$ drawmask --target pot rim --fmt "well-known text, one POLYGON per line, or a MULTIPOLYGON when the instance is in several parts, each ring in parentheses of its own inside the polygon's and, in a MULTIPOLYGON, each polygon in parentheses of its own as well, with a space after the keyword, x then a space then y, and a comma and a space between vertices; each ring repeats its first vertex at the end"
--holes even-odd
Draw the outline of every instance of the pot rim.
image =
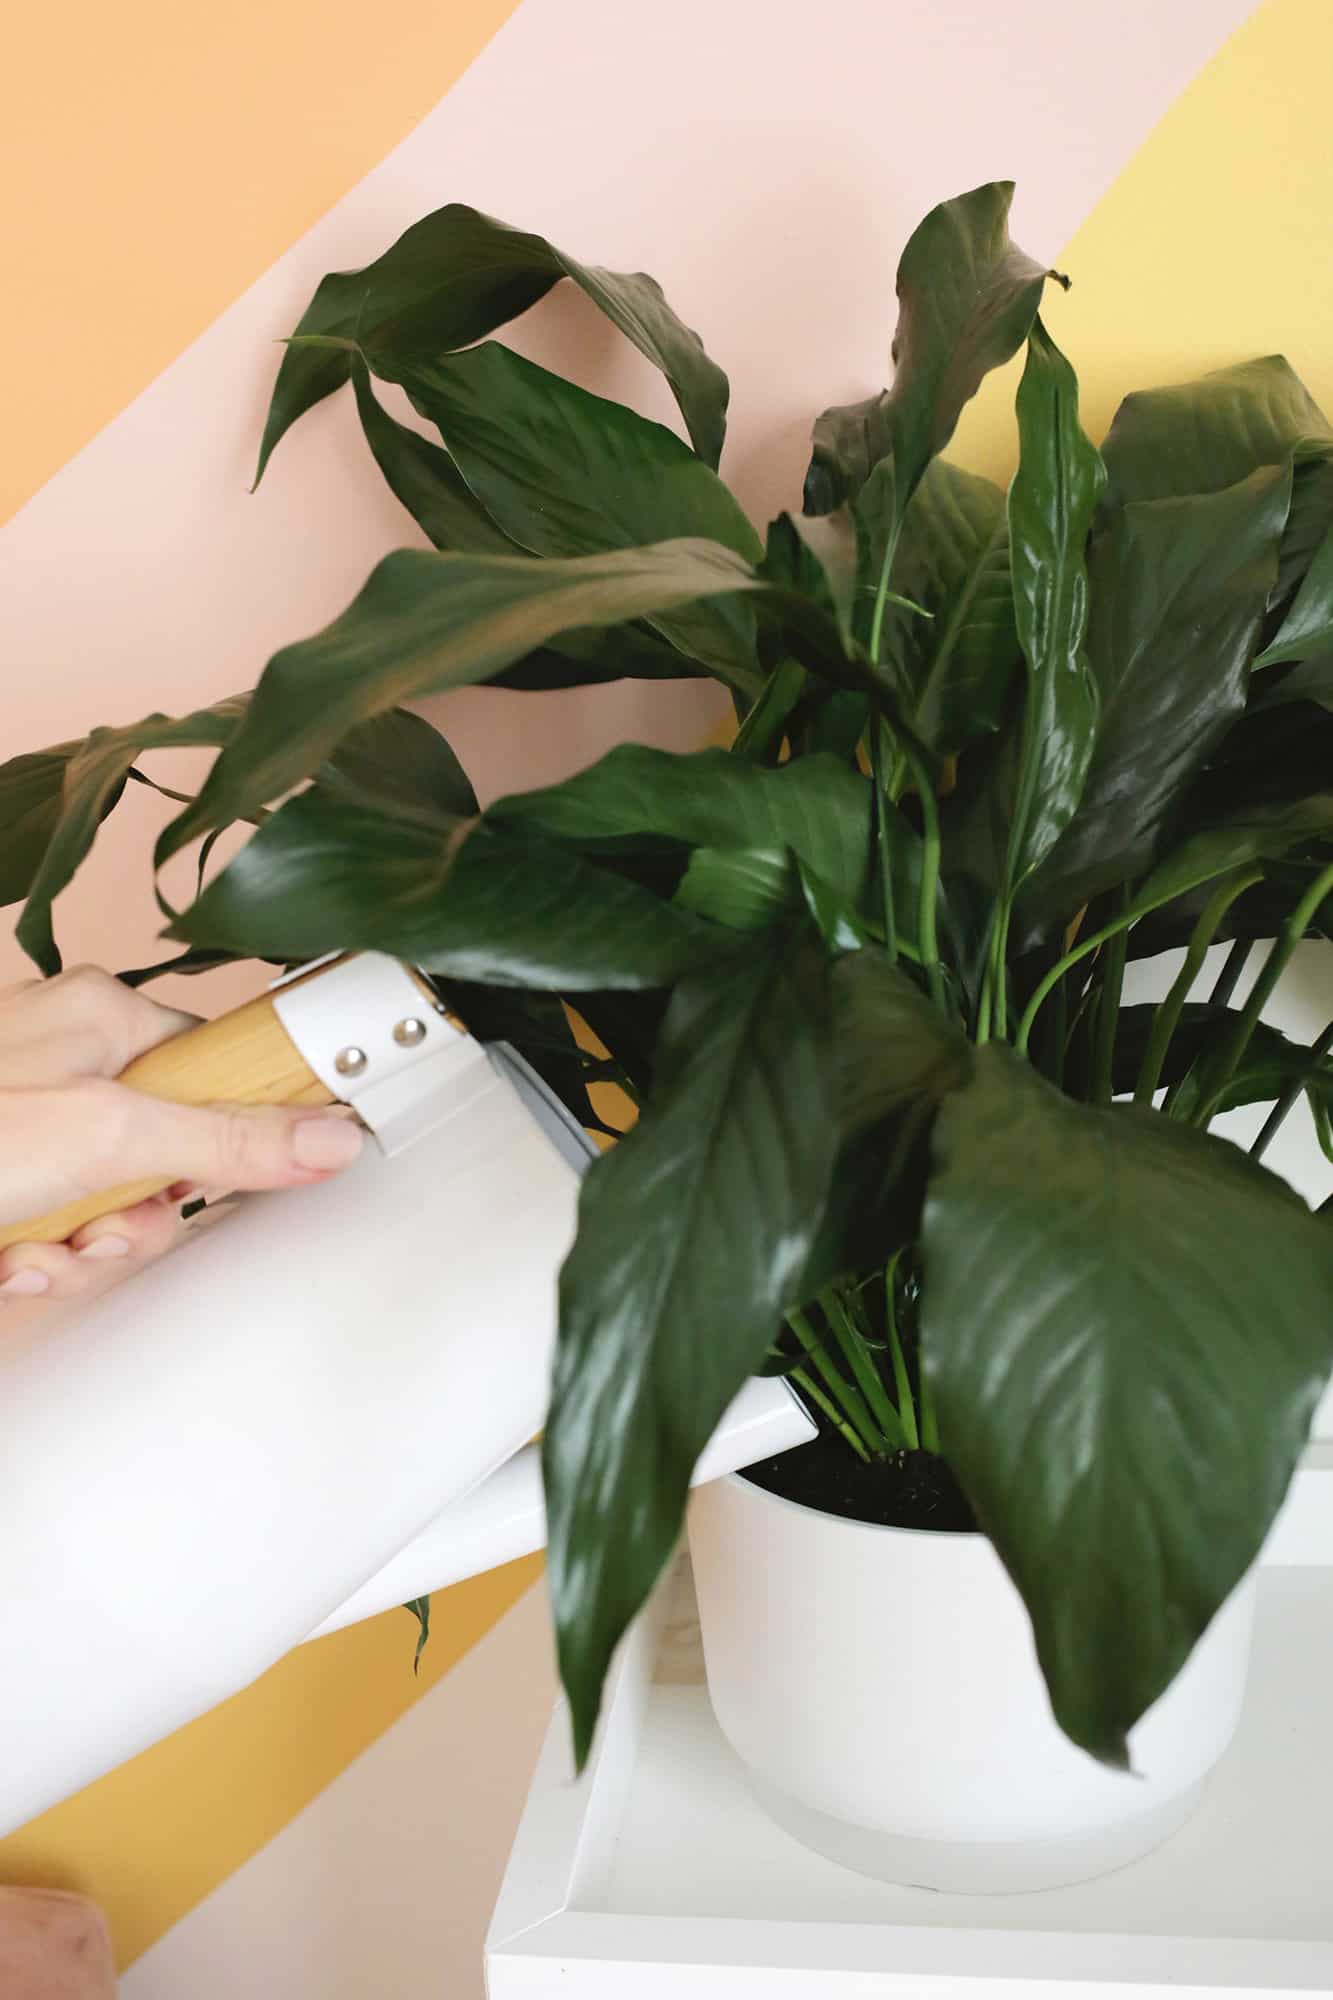
POLYGON ((855 1517, 838 1514, 791 1499, 744 1477, 746 1468, 742 1467, 723 1476, 725 1483, 744 1486, 749 1492, 759 1495, 763 1500, 847 1530, 864 1532, 879 1536, 902 1536, 954 1545, 985 1543, 990 1546, 989 1539, 980 1528, 966 1529, 915 1528, 865 1521, 855 1517))

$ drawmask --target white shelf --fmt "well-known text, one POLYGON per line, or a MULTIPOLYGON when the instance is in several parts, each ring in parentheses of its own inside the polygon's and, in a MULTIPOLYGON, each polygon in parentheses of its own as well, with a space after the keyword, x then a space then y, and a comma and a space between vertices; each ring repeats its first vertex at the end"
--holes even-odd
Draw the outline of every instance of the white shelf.
MULTIPOLYGON (((1199 1988, 1242 1993, 1333 1993, 1333 1570, 1310 1561, 1311 1538, 1298 1515, 1284 1534, 1299 1563, 1264 1568, 1253 1668, 1244 1721, 1193 1822, 1152 1856, 1102 1881, 1028 1896, 965 1898, 881 1885, 804 1850, 767 1819, 750 1798, 738 1763, 714 1725, 702 1679, 687 1568, 625 1647, 590 1772, 572 1781, 564 1714, 558 1711, 540 1761, 487 1943, 490 1999, 679 2000, 687 1976, 690 1999, 861 2000, 900 1993, 954 1996, 979 1985, 1011 1997, 1038 1985, 1046 2000, 1091 1989, 1158 1996, 1199 1988)), ((1317 1488, 1307 1490, 1305 1507, 1315 1515, 1317 1488)))

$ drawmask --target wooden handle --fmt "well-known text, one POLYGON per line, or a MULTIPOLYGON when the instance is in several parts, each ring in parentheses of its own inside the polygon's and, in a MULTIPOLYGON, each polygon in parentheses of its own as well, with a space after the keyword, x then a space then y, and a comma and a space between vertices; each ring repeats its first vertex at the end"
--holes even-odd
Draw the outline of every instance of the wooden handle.
MULTIPOLYGON (((234 1103, 320 1106, 334 1101, 333 1095, 308 1066, 281 1024, 270 996, 263 995, 218 1018, 170 1038, 145 1052, 123 1071, 118 1081, 145 1094, 185 1104, 234 1103)), ((0 1228, 0 1250, 14 1243, 63 1241, 88 1222, 108 1213, 119 1212, 161 1191, 171 1183, 162 1178, 131 1183, 79 1200, 40 1218, 0 1228)), ((306 976, 316 978, 325 966, 306 976)))

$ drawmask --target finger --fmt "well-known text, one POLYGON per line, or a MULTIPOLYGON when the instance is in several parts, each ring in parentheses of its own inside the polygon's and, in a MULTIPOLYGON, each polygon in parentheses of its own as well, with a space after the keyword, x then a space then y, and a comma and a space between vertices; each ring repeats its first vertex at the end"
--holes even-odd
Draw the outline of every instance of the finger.
POLYGON ((37 982, 11 991, 0 1008, 0 1086, 15 1087, 57 1083, 73 1076, 115 1076, 140 1053, 197 1024, 197 1016, 161 1006, 95 966, 78 966, 45 982, 37 982))
POLYGON ((65 1245, 24 1243, 11 1246, 0 1254, 0 1301, 7 1303, 40 1297, 54 1300, 72 1297, 86 1288, 95 1273, 96 1265, 83 1262, 65 1245))
POLYGON ((155 1197, 126 1210, 109 1214, 88 1224, 69 1239, 69 1246, 77 1256, 88 1262, 108 1263, 118 1260, 144 1261, 161 1254, 170 1247, 179 1230, 180 1220, 177 1204, 165 1197, 155 1197))
POLYGON ((169 1184, 183 1179, 232 1191, 300 1185, 323 1179, 349 1165, 362 1149, 361 1128, 341 1113, 320 1109, 273 1106, 186 1106, 136 1093, 113 1083, 94 1082, 75 1086, 69 1094, 93 1100, 103 1113, 96 1122, 98 1137, 85 1143, 85 1176, 90 1190, 140 1178, 160 1178, 169 1184))

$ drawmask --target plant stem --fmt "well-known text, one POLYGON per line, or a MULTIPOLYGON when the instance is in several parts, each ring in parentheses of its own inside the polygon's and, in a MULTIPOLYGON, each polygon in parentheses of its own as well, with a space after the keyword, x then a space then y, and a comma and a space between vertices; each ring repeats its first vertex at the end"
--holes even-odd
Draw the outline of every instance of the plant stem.
POLYGON ((857 1431, 871 1456, 882 1456, 884 1449, 877 1427, 859 1391, 841 1375, 826 1352, 824 1344, 801 1312, 792 1308, 786 1315, 788 1323, 814 1364, 846 1419, 857 1431))
POLYGON ((1254 940, 1239 938, 1232 945, 1209 997, 1209 1004, 1223 1007, 1228 1004, 1251 953, 1254 940))
MULTIPOLYGON (((1113 1099, 1114 1058, 1128 942, 1128 930, 1121 930, 1109 940, 1099 989, 1095 1026, 1090 1103, 1107 1106, 1113 1099)), ((1128 899, 1127 894, 1122 900, 1121 910, 1128 899)))
POLYGON ((1026 1053, 1029 1037, 1039 1011, 1052 990, 1076 964, 1134 920, 1121 916, 1079 942, 1053 966, 1039 983, 1021 1017, 1015 1042, 1018 1053, 1026 1053))
POLYGON ((1244 1055, 1264 1007, 1320 905, 1333 888, 1333 864, 1322 870, 1290 915, 1257 978, 1219 1062, 1221 1084, 1207 1104, 1201 1106, 1193 1122, 1203 1126, 1212 1115, 1214 1103, 1220 1100, 1244 1055))
POLYGON ((939 1454, 939 1434, 935 1403, 923 1362, 918 1356, 918 1398, 920 1418, 921 1449, 935 1455, 939 1454))
POLYGON ((1158 1006, 1134 1093, 1135 1103, 1150 1107, 1160 1083, 1162 1068, 1186 1001, 1204 961, 1214 935, 1229 905, 1263 875, 1257 866, 1223 879, 1207 902, 1193 929, 1182 965, 1164 1000, 1158 1006))
POLYGON ((907 1442, 912 1425, 906 1411, 895 1410, 866 1348, 864 1339, 834 1291, 830 1288, 819 1295, 819 1303, 827 1321, 857 1380, 887 1445, 901 1448, 907 1442))
POLYGON ((896 964, 898 956, 897 924, 892 875, 891 849, 882 766, 882 722, 877 712, 872 710, 870 721, 870 755, 877 850, 876 862, 881 900, 886 950, 891 964, 896 964))
POLYGON ((872 663, 878 667, 885 610, 889 597, 889 581, 901 529, 901 519, 896 523, 886 545, 877 586, 869 637, 869 653, 872 663))
POLYGON ((938 807, 928 775, 913 749, 904 743, 903 751, 913 775, 921 805, 923 825, 920 893, 918 909, 918 940, 933 1002, 942 1012, 948 1011, 937 939, 936 913, 941 864, 941 845, 938 807))
POLYGON ((889 1262, 885 1274, 886 1297, 885 1312, 887 1334, 902 1425, 908 1449, 915 1450, 921 1448, 910 1378, 897 1324, 895 1290, 895 1278, 898 1258, 896 1254, 889 1262))
POLYGON ((844 1419, 824 1392, 803 1368, 797 1367, 790 1370, 788 1378, 823 1413, 864 1463, 871 1463, 870 1454, 850 1424, 844 1419))
MULTIPOLYGON (((1277 1099, 1259 1133, 1249 1148, 1250 1155, 1259 1160, 1307 1085, 1308 1078, 1296 1078, 1289 1082, 1277 1099)), ((1310 1049, 1312 1071, 1333 1043, 1333 1022, 1329 1022, 1310 1049)))

